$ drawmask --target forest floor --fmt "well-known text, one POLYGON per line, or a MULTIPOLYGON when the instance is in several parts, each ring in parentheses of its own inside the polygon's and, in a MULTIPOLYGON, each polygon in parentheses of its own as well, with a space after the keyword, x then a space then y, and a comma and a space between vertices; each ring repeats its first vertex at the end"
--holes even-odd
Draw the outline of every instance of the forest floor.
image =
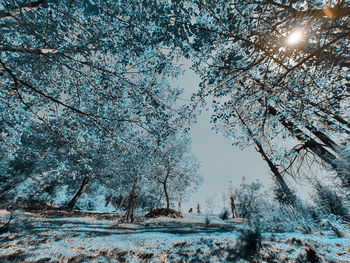
MULTIPOLYGON (((205 222, 205 215, 195 214, 187 214, 181 219, 173 219, 164 217, 153 219, 138 218, 135 224, 118 223, 118 218, 115 214, 78 212, 72 213, 55 211, 36 213, 19 210, 11 211, 12 219, 8 230, 0 235, 0 262, 308 262, 350 262, 350 230, 342 229, 344 237, 340 238, 330 231, 315 232, 311 234, 295 233, 263 233, 262 247, 257 254, 249 258, 244 255, 238 240, 239 231, 245 224, 234 220, 223 221, 215 215, 209 215, 210 221, 209 226, 205 222)), ((10 212, 6 210, 0 210, 1 223, 5 222, 10 216, 10 212)))

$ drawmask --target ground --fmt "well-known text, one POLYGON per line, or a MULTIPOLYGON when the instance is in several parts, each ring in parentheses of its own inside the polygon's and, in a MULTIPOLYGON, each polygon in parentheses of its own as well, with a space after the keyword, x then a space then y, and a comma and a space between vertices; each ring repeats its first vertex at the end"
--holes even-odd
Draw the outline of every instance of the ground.
MULTIPOLYGON (((166 217, 148 219, 140 217, 135 224, 125 224, 118 223, 119 218, 114 214, 88 213, 79 212, 71 213, 54 211, 37 213, 18 211, 11 211, 13 219, 7 232, 0 234, 0 262, 304 262, 308 260, 315 262, 350 262, 350 231, 344 229, 342 238, 337 237, 330 231, 315 232, 311 234, 295 233, 263 233, 262 247, 258 254, 250 257, 242 258, 241 244, 238 240, 239 230, 245 227, 245 223, 240 220, 231 220, 223 221, 215 215, 209 215, 209 226, 206 221, 206 215, 192 214, 186 214, 180 219, 164 218, 166 217)), ((10 212, 6 210, 0 210, 1 223, 10 217, 10 212)))

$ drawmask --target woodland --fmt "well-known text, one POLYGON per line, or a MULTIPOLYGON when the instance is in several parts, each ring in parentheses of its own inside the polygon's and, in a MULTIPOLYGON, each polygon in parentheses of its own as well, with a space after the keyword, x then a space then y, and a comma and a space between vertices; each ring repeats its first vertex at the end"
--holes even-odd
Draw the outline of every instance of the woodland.
POLYGON ((343 0, 192 0, 80 0, 0 0, 0 250, 0 262, 284 262, 350 262, 350 72, 350 3, 343 0), (230 205, 218 215, 203 212, 200 205, 188 214, 181 206, 202 183, 201 164, 192 151, 191 128, 205 108, 212 109, 211 125, 217 133, 228 138, 233 147, 254 147, 268 167, 273 183, 267 191, 258 181, 229 187, 226 196, 230 205), (190 101, 179 103, 183 89, 171 84, 185 72, 184 60, 201 80, 190 101), (294 188, 295 184, 311 186, 312 197, 308 201, 294 188), (71 248, 61 242, 71 242, 71 248), (104 235, 111 239, 102 242, 104 235))

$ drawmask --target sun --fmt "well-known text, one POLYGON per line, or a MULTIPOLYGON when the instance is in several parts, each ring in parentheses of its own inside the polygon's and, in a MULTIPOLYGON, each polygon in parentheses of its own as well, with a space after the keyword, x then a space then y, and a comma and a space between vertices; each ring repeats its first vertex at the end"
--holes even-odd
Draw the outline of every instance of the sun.
POLYGON ((300 30, 296 30, 292 32, 292 33, 287 36, 287 41, 286 39, 287 44, 292 45, 294 45, 300 42, 303 38, 303 32, 300 30))

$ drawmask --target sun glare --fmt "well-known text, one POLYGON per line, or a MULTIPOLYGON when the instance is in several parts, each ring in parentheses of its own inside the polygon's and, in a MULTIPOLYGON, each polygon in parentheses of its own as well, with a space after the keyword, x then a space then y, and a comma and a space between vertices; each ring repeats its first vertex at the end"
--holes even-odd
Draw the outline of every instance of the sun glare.
POLYGON ((295 30, 297 31, 293 31, 287 38, 287 44, 292 45, 294 45, 298 43, 302 40, 303 36, 303 32, 299 30, 295 30))

